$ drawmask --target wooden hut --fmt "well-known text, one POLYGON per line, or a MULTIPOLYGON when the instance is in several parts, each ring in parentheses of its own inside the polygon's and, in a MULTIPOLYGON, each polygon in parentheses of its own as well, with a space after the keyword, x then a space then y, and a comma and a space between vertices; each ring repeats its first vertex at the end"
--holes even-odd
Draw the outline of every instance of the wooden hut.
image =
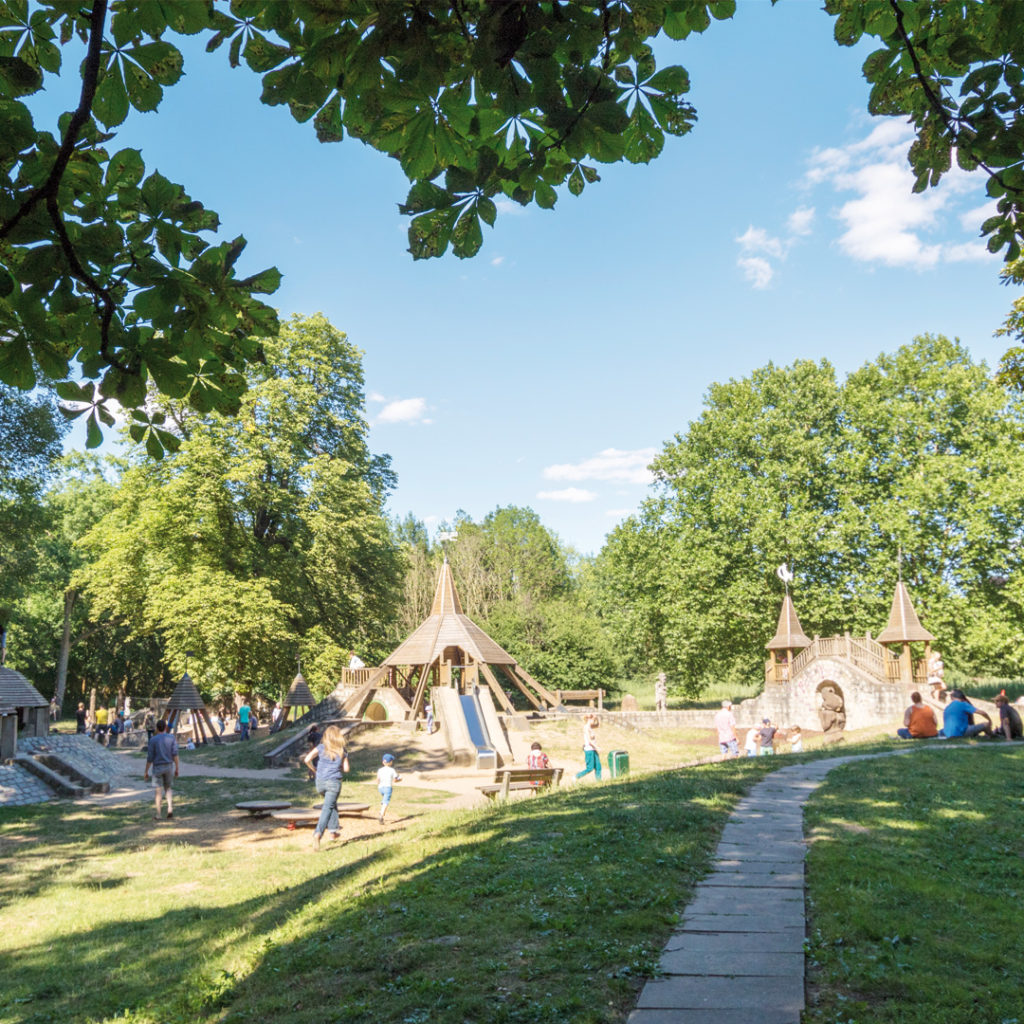
POLYGON ((877 638, 878 642, 892 650, 895 656, 886 663, 887 677, 910 687, 927 679, 926 666, 934 636, 922 626, 905 583, 899 579, 895 590, 887 626, 877 638), (910 647, 913 642, 923 642, 925 649, 925 658, 915 665, 910 647))
POLYGON ((419 718, 423 712, 427 685, 453 685, 465 691, 477 685, 487 685, 499 705, 511 714, 515 709, 501 684, 501 679, 518 689, 536 710, 557 705, 556 696, 535 679, 465 614, 455 587, 450 566, 446 558, 440 571, 429 615, 413 633, 389 655, 358 690, 349 696, 341 695, 345 714, 363 716, 379 688, 388 687, 387 699, 390 706, 408 720, 419 718), (405 689, 408 699, 398 691, 405 689))
POLYGON ((168 717, 168 731, 177 732, 183 710, 192 712, 193 738, 205 744, 207 740, 203 725, 204 721, 214 743, 219 744, 221 740, 213 724, 203 701, 192 679, 186 671, 176 686, 166 706, 168 717))
POLYGON ((48 701, 28 681, 21 673, 0 665, 0 761, 8 760, 16 755, 18 735, 45 737, 49 732, 48 701))
POLYGON ((769 653, 769 659, 766 665, 766 683, 779 683, 787 681, 790 677, 790 670, 795 654, 810 645, 811 641, 804 633, 790 595, 786 592, 780 613, 776 633, 765 646, 769 653))

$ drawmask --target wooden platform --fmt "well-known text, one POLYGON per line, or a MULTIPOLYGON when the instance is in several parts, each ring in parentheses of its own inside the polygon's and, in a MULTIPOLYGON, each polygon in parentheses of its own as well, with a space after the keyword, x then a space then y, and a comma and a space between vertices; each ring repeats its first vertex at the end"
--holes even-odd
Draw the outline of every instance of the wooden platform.
MULTIPOLYGON (((287 823, 289 828, 294 828, 298 825, 316 825, 320 817, 320 809, 289 807, 270 811, 268 816, 287 823)), ((369 810, 369 804, 353 803, 339 803, 337 809, 339 816, 359 816, 369 810)))
POLYGON ((291 802, 282 800, 257 800, 255 801, 244 801, 235 804, 236 809, 248 812, 251 817, 265 817, 270 815, 273 811, 286 809, 291 807, 291 802))

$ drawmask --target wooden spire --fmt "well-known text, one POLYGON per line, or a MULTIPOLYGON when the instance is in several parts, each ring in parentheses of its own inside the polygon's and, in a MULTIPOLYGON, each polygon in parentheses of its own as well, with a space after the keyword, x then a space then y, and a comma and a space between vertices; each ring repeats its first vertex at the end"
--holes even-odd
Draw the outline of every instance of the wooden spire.
POLYGON ((168 710, 199 710, 204 709, 205 705, 192 679, 186 671, 176 686, 167 705, 168 710))
POLYGON ((316 704, 304 676, 299 672, 295 677, 282 704, 283 707, 311 707, 316 704))
POLYGON ((883 644, 906 643, 920 641, 930 642, 935 640, 934 636, 922 626, 913 605, 906 584, 900 579, 896 586, 887 627, 877 638, 878 642, 883 644))
POLYGON ((787 591, 781 608, 776 632, 774 636, 765 646, 767 650, 800 650, 811 645, 811 641, 804 633, 791 598, 787 591))

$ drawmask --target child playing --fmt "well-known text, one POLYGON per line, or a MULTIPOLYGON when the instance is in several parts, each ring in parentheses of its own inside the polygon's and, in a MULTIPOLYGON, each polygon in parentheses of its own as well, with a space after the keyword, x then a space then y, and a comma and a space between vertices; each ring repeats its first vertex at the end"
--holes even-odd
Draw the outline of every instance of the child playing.
POLYGON ((378 790, 381 795, 382 801, 379 821, 383 824, 386 811, 391 800, 394 783, 401 780, 393 765, 395 759, 393 755, 389 753, 382 756, 382 765, 377 774, 378 790))
POLYGON ((802 734, 799 725, 794 725, 789 731, 790 753, 799 753, 803 752, 802 734))
MULTIPOLYGON (((545 769, 549 769, 551 765, 549 758, 543 751, 540 742, 534 741, 531 745, 531 750, 527 759, 527 767, 532 770, 545 769)), ((532 781, 533 788, 540 788, 541 782, 539 781, 532 781)))

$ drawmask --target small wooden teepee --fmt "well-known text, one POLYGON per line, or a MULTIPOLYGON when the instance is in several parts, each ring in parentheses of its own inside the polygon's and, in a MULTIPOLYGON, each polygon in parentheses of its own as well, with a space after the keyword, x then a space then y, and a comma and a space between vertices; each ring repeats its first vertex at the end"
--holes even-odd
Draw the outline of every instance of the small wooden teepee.
POLYGON ((220 744, 221 740, 211 721, 204 703, 193 681, 186 671, 176 686, 167 704, 168 718, 168 731, 176 732, 182 711, 191 711, 197 739, 205 744, 207 740, 203 727, 204 721, 214 743, 220 744))
POLYGON ((303 708, 307 710, 315 705, 316 703, 305 679, 300 670, 295 677, 282 704, 284 712, 274 731, 281 729, 286 725, 293 708, 303 708))

